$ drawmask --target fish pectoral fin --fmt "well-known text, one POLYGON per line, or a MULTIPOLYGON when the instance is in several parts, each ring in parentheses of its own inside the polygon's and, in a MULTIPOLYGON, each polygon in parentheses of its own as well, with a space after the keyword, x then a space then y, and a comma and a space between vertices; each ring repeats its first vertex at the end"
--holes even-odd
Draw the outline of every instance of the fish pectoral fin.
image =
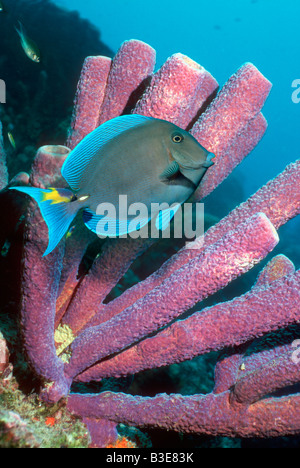
POLYGON ((156 218, 155 225, 157 230, 165 230, 170 223, 172 219, 175 215, 181 205, 179 204, 175 204, 175 205, 170 207, 170 208, 160 211, 156 218))
POLYGON ((160 179, 166 180, 164 179, 170 179, 176 175, 179 171, 180 169, 179 165, 176 161, 172 161, 160 175, 160 179))

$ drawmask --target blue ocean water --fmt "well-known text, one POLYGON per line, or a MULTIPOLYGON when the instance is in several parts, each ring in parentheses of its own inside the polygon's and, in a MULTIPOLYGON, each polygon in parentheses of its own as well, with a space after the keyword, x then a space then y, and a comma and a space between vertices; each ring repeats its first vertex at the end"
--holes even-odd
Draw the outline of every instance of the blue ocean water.
POLYGON ((138 0, 112 0, 108 2, 73 0, 56 0, 57 4, 72 10, 77 9, 81 16, 87 18, 100 28, 103 41, 115 51, 124 40, 135 38, 147 42, 157 50, 157 68, 163 63, 167 57, 176 52, 184 53, 197 61, 213 74, 221 86, 235 70, 246 61, 254 63, 258 68, 274 85, 263 111, 269 123, 266 135, 251 155, 236 171, 242 177, 246 197, 250 195, 266 182, 282 171, 287 164, 299 158, 299 142, 300 104, 292 102, 292 82, 300 77, 300 68, 299 64, 300 46, 298 35, 300 11, 300 2, 292 0, 212 0, 208 2, 201 0, 189 0, 185 2, 178 0, 153 0, 149 3, 138 0))

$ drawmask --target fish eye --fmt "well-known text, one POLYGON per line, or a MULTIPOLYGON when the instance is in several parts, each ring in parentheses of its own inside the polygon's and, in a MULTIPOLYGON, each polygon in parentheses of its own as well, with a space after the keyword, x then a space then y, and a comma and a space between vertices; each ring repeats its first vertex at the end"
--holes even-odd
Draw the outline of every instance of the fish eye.
POLYGON ((174 133, 172 136, 172 141, 175 143, 179 143, 183 141, 184 139, 183 135, 179 133, 174 133))

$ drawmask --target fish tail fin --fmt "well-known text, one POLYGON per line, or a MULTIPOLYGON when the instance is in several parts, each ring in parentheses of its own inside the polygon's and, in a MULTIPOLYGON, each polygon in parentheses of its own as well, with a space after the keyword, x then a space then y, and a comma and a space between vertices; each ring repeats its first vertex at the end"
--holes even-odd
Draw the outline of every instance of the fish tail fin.
POLYGON ((47 255, 54 250, 54 248, 58 245, 60 241, 67 232, 70 225, 80 208, 76 203, 70 203, 74 198, 74 194, 70 190, 64 189, 56 189, 52 188, 46 189, 42 189, 31 187, 9 187, 12 189, 17 190, 31 196, 38 204, 40 211, 48 227, 49 239, 48 246, 43 256, 47 255))

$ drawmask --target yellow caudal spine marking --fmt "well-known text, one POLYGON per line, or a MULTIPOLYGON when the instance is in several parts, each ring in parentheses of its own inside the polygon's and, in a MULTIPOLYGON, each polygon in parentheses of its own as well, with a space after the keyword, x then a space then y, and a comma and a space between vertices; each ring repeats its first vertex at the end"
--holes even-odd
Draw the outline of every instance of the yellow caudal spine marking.
POLYGON ((52 191, 50 192, 44 192, 43 194, 43 198, 42 202, 47 201, 51 201, 51 205, 54 204, 56 204, 64 202, 70 202, 70 197, 61 195, 57 189, 53 188, 50 188, 48 189, 52 191))

